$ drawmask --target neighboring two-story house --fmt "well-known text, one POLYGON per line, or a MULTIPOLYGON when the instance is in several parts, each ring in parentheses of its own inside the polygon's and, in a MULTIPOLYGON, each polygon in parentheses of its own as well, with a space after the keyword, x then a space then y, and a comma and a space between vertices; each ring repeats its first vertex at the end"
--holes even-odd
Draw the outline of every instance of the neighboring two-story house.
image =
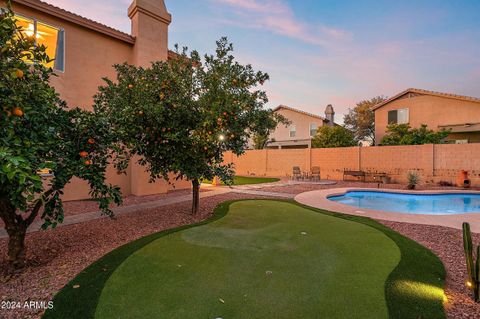
MULTIPOLYGON (((163 0, 134 0, 128 9, 128 16, 131 21, 131 35, 38 0, 13 0, 12 5, 18 21, 27 35, 35 37, 38 44, 44 44, 50 57, 56 59, 49 66, 53 67, 57 76, 51 78, 51 83, 70 107, 92 109, 93 97, 102 83, 103 76, 114 80, 116 76, 113 64, 127 63, 139 66, 148 66, 150 62, 165 60, 172 54, 168 49, 168 29, 171 19, 163 0)), ((119 175, 113 167, 107 171, 108 182, 121 186, 124 195, 145 195, 166 192, 174 187, 166 181, 150 183, 144 168, 133 162, 127 170, 127 175, 119 175)), ((88 198, 88 185, 82 181, 75 179, 65 189, 65 199, 79 199, 88 198)), ((176 189, 190 187, 190 183, 185 181, 175 182, 176 189)), ((0 0, 0 6, 6 6, 5 0, 0 0)))
POLYGON ((289 120, 289 125, 279 124, 274 131, 270 134, 267 148, 274 149, 311 148, 311 140, 316 133, 318 128, 325 125, 334 125, 334 117, 335 113, 331 104, 327 106, 325 112, 325 117, 303 111, 283 105, 281 105, 274 109, 274 111, 289 120))
POLYGON ((446 129, 452 132, 447 138, 447 142, 454 143, 476 143, 480 142, 480 98, 470 97, 452 94, 436 92, 418 89, 410 88, 396 95, 373 107, 375 114, 375 135, 376 143, 380 144, 382 139, 386 133, 388 124, 404 124, 408 123, 412 128, 419 128, 423 123, 427 125, 429 129, 436 130, 446 129))

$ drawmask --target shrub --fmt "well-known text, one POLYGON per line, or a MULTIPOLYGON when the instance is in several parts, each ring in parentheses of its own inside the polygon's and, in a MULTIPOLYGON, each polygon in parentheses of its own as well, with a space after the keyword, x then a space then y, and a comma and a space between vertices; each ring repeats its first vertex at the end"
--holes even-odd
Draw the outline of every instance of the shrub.
POLYGON ((408 183, 408 189, 415 189, 416 185, 419 183, 420 179, 420 178, 417 172, 413 171, 412 171, 407 174, 408 183))

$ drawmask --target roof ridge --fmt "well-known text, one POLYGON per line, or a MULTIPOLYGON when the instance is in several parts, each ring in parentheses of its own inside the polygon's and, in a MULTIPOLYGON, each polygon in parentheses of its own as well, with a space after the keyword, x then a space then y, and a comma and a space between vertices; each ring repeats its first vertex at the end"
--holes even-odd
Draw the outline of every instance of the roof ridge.
POLYGON ((298 109, 285 105, 281 104, 274 109, 273 110, 274 112, 280 109, 280 108, 284 108, 295 112, 307 115, 314 117, 319 118, 325 121, 329 121, 329 120, 322 116, 308 112, 298 109))
POLYGON ((476 102, 480 103, 480 98, 473 97, 469 96, 455 94, 435 91, 423 89, 413 88, 409 88, 389 98, 384 101, 377 104, 372 107, 371 106, 371 110, 375 110, 391 102, 408 93, 415 93, 424 94, 443 97, 449 98, 469 101, 476 102))

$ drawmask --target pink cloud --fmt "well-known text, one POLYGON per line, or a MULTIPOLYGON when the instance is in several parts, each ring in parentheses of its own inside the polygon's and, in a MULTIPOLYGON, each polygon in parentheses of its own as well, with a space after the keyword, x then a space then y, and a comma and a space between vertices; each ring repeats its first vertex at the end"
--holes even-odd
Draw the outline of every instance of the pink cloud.
POLYGON ((310 25, 297 19, 288 4, 282 0, 212 0, 217 3, 227 5, 235 9, 234 13, 237 19, 223 19, 222 22, 239 26, 246 28, 252 28, 266 30, 273 33, 296 39, 309 44, 324 46, 330 45, 332 40, 343 40, 351 38, 352 34, 343 30, 323 25, 310 25))

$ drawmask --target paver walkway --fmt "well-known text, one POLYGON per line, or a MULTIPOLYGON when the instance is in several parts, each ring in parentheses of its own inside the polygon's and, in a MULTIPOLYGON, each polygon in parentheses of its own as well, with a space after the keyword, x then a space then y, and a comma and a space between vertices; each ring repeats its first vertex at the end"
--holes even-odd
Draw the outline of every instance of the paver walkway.
MULTIPOLYGON (((191 193, 184 195, 172 197, 163 199, 125 206, 116 207, 112 209, 116 216, 133 212, 140 213, 148 209, 162 207, 183 202, 190 201, 192 197, 191 193)), ((262 196, 266 196, 284 198, 294 198, 293 194, 270 192, 255 190, 263 187, 254 187, 253 189, 246 188, 243 186, 234 186, 232 187, 219 187, 210 191, 200 193, 200 198, 204 198, 231 193, 238 193, 262 196)), ((65 226, 84 222, 101 218, 105 218, 108 216, 102 215, 100 211, 86 213, 68 216, 65 216, 63 223, 59 224, 57 227, 65 226)), ((27 232, 29 233, 39 231, 43 222, 40 220, 32 223, 27 232)), ((288 186, 293 184, 289 183, 280 183, 272 183, 264 184, 264 187, 271 186, 288 186)), ((0 238, 8 237, 7 233, 5 229, 0 229, 0 238)))

